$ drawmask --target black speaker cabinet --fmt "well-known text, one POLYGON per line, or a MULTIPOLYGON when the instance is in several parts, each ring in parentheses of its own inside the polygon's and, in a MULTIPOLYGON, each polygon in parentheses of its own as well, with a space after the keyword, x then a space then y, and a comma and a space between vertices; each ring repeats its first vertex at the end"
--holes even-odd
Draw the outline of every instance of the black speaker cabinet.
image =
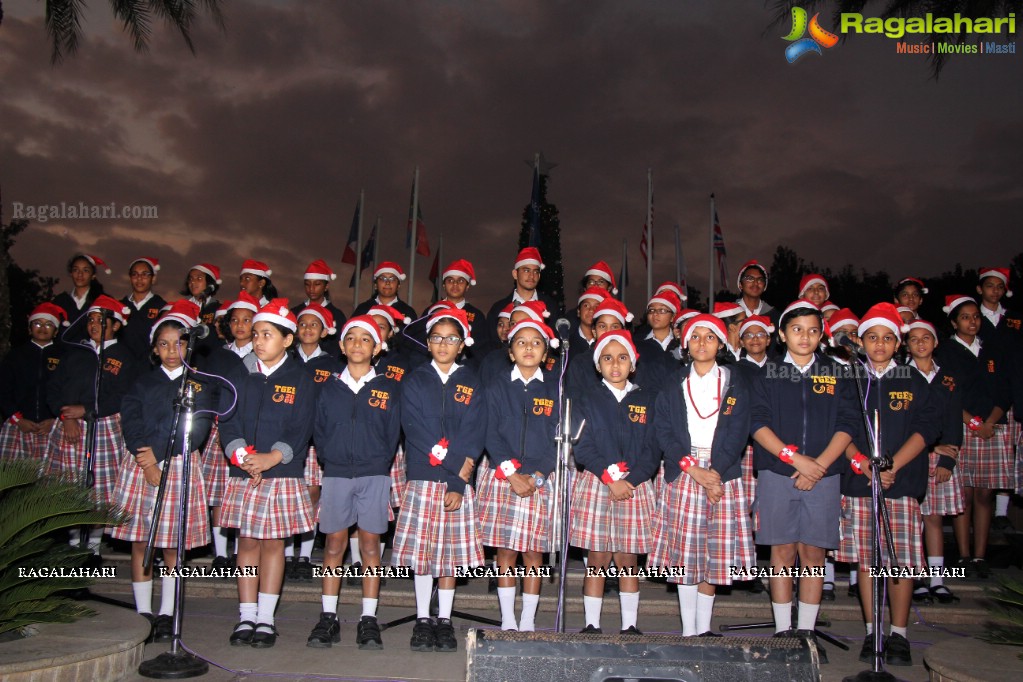
POLYGON ((470 629, 467 638, 467 681, 477 682, 726 682, 776 680, 787 682, 816 682, 821 679, 816 646, 795 638, 739 637, 688 638, 660 635, 585 635, 564 633, 499 631, 470 629))

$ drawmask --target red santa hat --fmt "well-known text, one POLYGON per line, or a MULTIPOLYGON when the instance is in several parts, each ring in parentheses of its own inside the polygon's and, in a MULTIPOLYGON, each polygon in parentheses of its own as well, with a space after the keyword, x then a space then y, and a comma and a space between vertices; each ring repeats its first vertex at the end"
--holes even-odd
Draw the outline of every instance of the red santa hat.
POLYGON ((163 323, 167 321, 175 321, 183 325, 186 329, 190 329, 194 327, 198 324, 198 319, 201 312, 199 306, 186 299, 171 302, 166 308, 166 311, 159 317, 150 329, 150 343, 152 343, 157 328, 163 323))
POLYGON ((682 307, 682 303, 678 297, 668 289, 654 295, 647 304, 648 309, 656 304, 660 304, 670 309, 672 316, 676 315, 682 307))
POLYGON ((239 298, 229 303, 225 311, 228 312, 235 308, 239 308, 252 311, 254 314, 260 312, 259 301, 251 295, 244 291, 239 291, 239 298))
POLYGON ((921 329, 926 331, 931 334, 937 345, 938 339, 937 332, 935 326, 929 322, 921 319, 916 319, 907 325, 905 330, 907 335, 910 332, 915 329, 921 329))
POLYGON ((373 273, 373 279, 375 280, 384 275, 393 275, 401 282, 405 281, 406 276, 399 264, 389 261, 384 261, 379 264, 373 273))
POLYGON ((521 249, 516 259, 513 269, 517 269, 524 266, 531 265, 537 266, 542 270, 546 268, 543 262, 538 249, 534 247, 526 247, 521 249))
POLYGON ((272 271, 266 263, 250 259, 243 262, 240 274, 252 274, 265 279, 269 279, 272 275, 272 271))
POLYGON ((976 303, 975 298, 961 294, 946 295, 945 304, 941 309, 947 314, 951 314, 952 311, 959 306, 966 303, 976 303))
POLYGON ((382 350, 387 350, 387 344, 381 337, 380 330, 374 318, 369 314, 352 317, 343 326, 339 337, 343 340, 349 330, 353 328, 357 328, 362 329, 368 332, 376 345, 380 345, 382 350))
POLYGON ((527 328, 534 329, 540 333, 550 347, 555 348, 559 347, 560 341, 550 328, 546 324, 527 318, 516 323, 509 331, 508 338, 512 339, 518 331, 527 328))
POLYGON ((336 279, 336 275, 323 259, 319 259, 310 263, 307 267, 304 276, 304 280, 315 280, 332 281, 336 279))
POLYGON ((620 323, 624 326, 634 319, 633 314, 629 312, 624 304, 620 301, 611 297, 606 297, 598 306, 594 313, 593 319, 595 320, 604 315, 610 315, 618 319, 620 323))
POLYGON ((366 314, 372 316, 378 316, 383 317, 388 320, 392 328, 392 331, 397 332, 401 323, 408 324, 412 321, 395 308, 388 305, 378 304, 371 307, 366 314))
POLYGON ((319 304, 310 302, 297 314, 296 319, 308 314, 318 318, 328 334, 333 334, 337 331, 334 322, 333 314, 327 309, 319 304))
POLYGON ((1006 289, 1005 297, 1012 297, 1013 293, 1009 287, 1010 270, 1006 268, 983 267, 979 269, 978 282, 981 282, 988 277, 994 277, 1002 281, 1006 289))
POLYGON ((446 300, 441 300, 434 303, 427 308, 426 317, 428 317, 439 311, 444 310, 458 309, 458 305, 446 300))
POLYGON ((274 298, 267 303, 264 307, 259 310, 253 318, 253 324, 264 321, 280 325, 288 329, 294 333, 297 329, 297 319, 288 307, 288 299, 284 298, 274 298))
POLYGON ((815 285, 822 285, 825 290, 825 296, 826 298, 830 296, 829 288, 826 280, 821 274, 811 273, 803 276, 800 282, 799 288, 798 297, 802 298, 807 289, 815 285))
POLYGON ((826 323, 830 335, 832 335, 840 328, 851 325, 858 330, 859 318, 848 308, 844 308, 836 311, 826 323))
POLYGON ((201 272, 212 278, 217 285, 222 284, 220 269, 218 266, 208 263, 201 263, 192 267, 191 269, 201 272))
POLYGON ((82 254, 81 256, 91 264, 96 272, 100 270, 109 275, 112 271, 107 265, 105 261, 98 256, 90 254, 82 254))
POLYGON ((746 262, 740 268, 737 277, 737 289, 741 289, 741 280, 746 271, 751 268, 755 268, 761 271, 765 279, 764 291, 766 291, 769 278, 768 272, 764 266, 754 259, 746 262))
POLYGON ((599 337, 594 347, 593 356, 594 363, 599 369, 599 358, 605 347, 612 341, 616 341, 624 346, 630 357, 630 359, 634 369, 639 358, 639 354, 633 342, 631 334, 628 330, 621 329, 606 332, 599 337))
POLYGON ((682 303, 686 303, 688 299, 681 286, 674 282, 670 281, 663 282, 655 289, 654 294, 658 294, 664 291, 669 291, 676 295, 682 303))
POLYGON ((44 302, 35 307, 31 312, 28 318, 29 323, 41 319, 51 322, 55 327, 59 328, 67 325, 67 318, 66 311, 59 306, 49 302, 44 302))
POLYGON ((586 300, 592 300, 599 304, 606 298, 609 296, 608 291, 600 287, 592 286, 584 290, 578 299, 577 306, 582 304, 586 300))
POLYGON ((584 277, 596 276, 601 278, 610 283, 612 294, 617 294, 618 290, 616 286, 616 282, 611 267, 604 261, 599 261, 593 265, 585 272, 584 277))
POLYGON ((86 312, 88 313, 105 311, 110 313, 113 317, 123 325, 127 324, 128 317, 130 313, 130 309, 124 304, 106 295, 99 295, 86 312))
POLYGON ((731 317, 745 312, 744 308, 736 302, 716 302, 714 306, 713 316, 723 319, 727 317, 731 317))
POLYGON ((432 315, 427 321, 426 330, 428 334, 437 323, 446 319, 453 321, 460 327, 463 333, 464 342, 466 346, 472 346, 474 342, 471 336, 471 328, 465 311, 457 308, 441 310, 432 315))
POLYGON ((699 310, 695 309, 684 308, 677 313, 672 322, 673 326, 677 327, 681 324, 694 317, 701 314, 699 310))
POLYGON ((898 281, 896 289, 901 289, 906 284, 910 283, 916 285, 920 290, 922 294, 926 294, 930 292, 921 279, 914 277, 906 277, 898 281))
POLYGON ((740 336, 746 332, 749 329, 755 326, 759 326, 769 333, 773 333, 775 331, 775 327, 767 316, 755 315, 746 319, 742 324, 739 331, 740 336))
POLYGON ((681 336, 682 343, 684 348, 688 348, 688 344, 689 338, 692 334, 694 329, 701 327, 709 330, 716 335, 722 344, 727 343, 727 332, 723 320, 715 315, 705 314, 700 314, 688 320, 683 329, 681 336))
POLYGON ((837 311, 841 308, 836 304, 828 300, 820 308, 822 313, 825 313, 829 311, 837 311))
POLYGON ((512 315, 516 312, 523 312, 527 314, 529 318, 537 322, 544 323, 545 319, 551 316, 545 305, 542 301, 535 299, 535 300, 524 302, 516 305, 512 311, 512 315))
POLYGON ((779 320, 784 319, 786 315, 795 310, 801 308, 810 308, 816 311, 820 310, 816 304, 806 299, 799 298, 787 306, 779 317, 779 320))
POLYGON ((233 301, 227 300, 222 303, 217 310, 214 315, 214 319, 218 319, 226 315, 232 305, 233 301))
POLYGON ((442 281, 448 277, 461 277, 467 281, 472 287, 477 284, 475 277, 474 268, 470 261, 462 259, 451 262, 442 272, 441 279, 442 281))
POLYGON ((510 319, 511 315, 513 311, 516 306, 514 303, 508 303, 498 314, 498 318, 510 319))
POLYGON ((160 271, 160 267, 158 259, 153 257, 139 257, 132 261, 129 266, 129 272, 136 263, 146 263, 150 268, 154 274, 160 271))
POLYGON ((890 330, 901 339, 902 335, 908 328, 904 323, 894 304, 884 302, 876 304, 869 309, 863 317, 858 327, 858 334, 862 337, 871 327, 882 326, 890 330))

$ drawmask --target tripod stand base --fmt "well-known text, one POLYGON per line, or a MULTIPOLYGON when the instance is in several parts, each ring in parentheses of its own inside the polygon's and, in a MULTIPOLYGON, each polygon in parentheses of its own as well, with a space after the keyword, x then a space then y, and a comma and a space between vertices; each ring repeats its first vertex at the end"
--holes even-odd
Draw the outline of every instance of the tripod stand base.
POLYGON ((854 676, 850 676, 843 679, 843 682, 895 682, 896 677, 890 673, 883 671, 876 671, 867 670, 861 672, 854 676))
POLYGON ((145 677, 160 679, 183 679, 205 675, 209 669, 208 663, 184 651, 167 651, 152 659, 143 662, 138 669, 139 674, 145 677))

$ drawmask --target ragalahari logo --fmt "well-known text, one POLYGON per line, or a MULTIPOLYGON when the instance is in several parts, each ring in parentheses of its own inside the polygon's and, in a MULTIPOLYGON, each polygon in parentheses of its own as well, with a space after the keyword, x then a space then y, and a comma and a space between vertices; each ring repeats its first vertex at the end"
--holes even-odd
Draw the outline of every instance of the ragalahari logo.
POLYGON ((804 55, 811 52, 822 54, 822 48, 832 48, 840 41, 838 36, 822 28, 818 21, 819 13, 814 15, 808 23, 806 10, 800 7, 792 7, 792 27, 790 33, 782 39, 792 42, 785 50, 786 59, 790 63, 794 63, 804 55), (802 36, 809 30, 809 37, 802 36))

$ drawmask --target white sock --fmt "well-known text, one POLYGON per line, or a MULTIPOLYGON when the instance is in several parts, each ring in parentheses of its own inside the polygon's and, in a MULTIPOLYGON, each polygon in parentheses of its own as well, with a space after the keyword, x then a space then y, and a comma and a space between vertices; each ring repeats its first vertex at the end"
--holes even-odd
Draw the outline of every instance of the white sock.
POLYGON ((358 538, 349 538, 349 545, 351 557, 351 564, 361 564, 362 560, 358 538))
POLYGON ((514 586, 510 587, 502 587, 498 586, 497 591, 501 613, 501 630, 517 630, 518 626, 515 619, 514 606, 516 589, 514 586))
POLYGON ((258 606, 256 602, 247 602, 243 603, 239 603, 239 611, 240 615, 239 620, 244 621, 257 622, 257 616, 258 606))
POLYGON ((215 526, 211 527, 212 533, 215 556, 220 557, 227 557, 227 544, 228 538, 222 527, 215 526))
POLYGON ((315 529, 313 531, 309 531, 299 536, 301 541, 300 546, 300 555, 302 558, 311 559, 311 555, 313 548, 316 534, 315 529))
POLYGON ((798 602, 797 621, 797 630, 815 630, 817 617, 820 608, 820 604, 811 604, 798 602))
POLYGON ((81 537, 82 533, 81 528, 77 527, 69 529, 69 545, 76 547, 80 545, 81 537))
POLYGON ((835 568, 834 561, 830 558, 826 558, 825 568, 825 572, 824 583, 835 583, 835 568))
POLYGON ((378 598, 368 598, 364 597, 362 600, 362 616, 369 616, 376 617, 377 613, 378 602, 378 598))
POLYGON ((161 578, 161 603, 159 615, 173 615, 174 609, 176 578, 172 576, 165 576, 161 578))
POLYGON ((631 593, 619 592, 619 596, 621 616, 621 630, 626 630, 630 627, 637 625, 639 600, 640 596, 639 591, 631 593))
POLYGON ((522 593, 522 610, 519 625, 520 631, 529 632, 535 631, 535 615, 538 607, 539 599, 539 594, 535 594, 522 593))
POLYGON ((996 495, 995 506, 995 516, 1007 516, 1008 508, 1010 497, 1009 493, 999 493, 996 495))
POLYGON ((443 619, 450 619, 454 601, 455 589, 438 589, 438 618, 443 619))
POLYGON ((679 584, 677 588, 677 592, 683 629, 682 635, 686 637, 697 635, 696 621, 698 585, 687 585, 679 584))
POLYGON ((583 597, 586 625, 600 628, 600 623, 603 598, 584 595, 583 597))
POLYGON ((866 632, 867 636, 869 636, 873 634, 873 621, 865 623, 866 632))
POLYGON ((234 536, 234 551, 233 553, 236 557, 238 553, 239 538, 239 534, 236 532, 234 536))
POLYGON ((791 604, 787 602, 785 603, 776 603, 772 601, 772 609, 776 628, 776 632, 780 632, 791 629, 791 604))
POLYGON ((88 542, 88 547, 96 556, 100 556, 101 552, 100 544, 102 541, 103 533, 103 529, 93 529, 89 531, 88 542))
POLYGON ((892 625, 890 628, 890 634, 897 634, 903 637, 907 637, 907 627, 900 627, 892 625))
POLYGON ((858 573, 857 569, 850 569, 849 582, 850 585, 856 585, 858 581, 858 573))
POLYGON ((588 556, 584 556, 583 559, 584 567, 588 567, 588 556))
POLYGON ((930 577, 930 587, 935 587, 943 584, 943 579, 940 572, 943 567, 944 560, 944 556, 927 556, 928 567, 939 569, 936 573, 930 577))
POLYGON ((256 620, 257 624, 261 624, 274 625, 274 614, 279 599, 279 595, 259 592, 258 596, 256 620))
POLYGON ((323 612, 336 614, 339 599, 338 595, 329 596, 327 595, 321 595, 321 608, 323 612))
POLYGON ((710 631, 715 595, 708 595, 698 592, 697 597, 696 620, 696 626, 697 634, 701 634, 710 631))
POLYGON ((433 587, 433 579, 431 575, 417 575, 414 576, 414 582, 417 610, 417 618, 421 619, 430 617, 430 605, 433 587))
POLYGON ((386 544, 383 540, 380 543, 380 553, 381 561, 383 560, 384 552, 385 552, 386 544))
POLYGON ((285 558, 294 558, 295 554, 294 539, 294 535, 285 539, 284 554, 285 558))
POLYGON ((138 613, 152 613, 152 580, 140 582, 132 582, 132 586, 136 607, 138 613))

